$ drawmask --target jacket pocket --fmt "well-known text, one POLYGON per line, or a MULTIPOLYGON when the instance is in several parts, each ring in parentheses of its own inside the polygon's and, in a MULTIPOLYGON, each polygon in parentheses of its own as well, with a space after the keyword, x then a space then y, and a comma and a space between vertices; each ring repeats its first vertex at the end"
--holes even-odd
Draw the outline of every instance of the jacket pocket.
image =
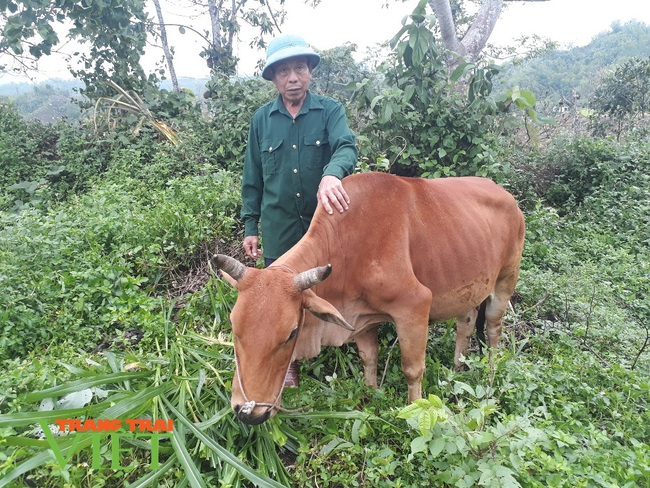
POLYGON ((269 175, 276 174, 279 172, 280 164, 280 159, 279 148, 281 147, 283 140, 281 139, 266 139, 262 141, 261 150, 261 154, 263 174, 265 177, 269 175))
POLYGON ((304 148, 303 161, 313 168, 322 168, 329 162, 330 154, 329 143, 325 132, 316 132, 304 136, 304 148))

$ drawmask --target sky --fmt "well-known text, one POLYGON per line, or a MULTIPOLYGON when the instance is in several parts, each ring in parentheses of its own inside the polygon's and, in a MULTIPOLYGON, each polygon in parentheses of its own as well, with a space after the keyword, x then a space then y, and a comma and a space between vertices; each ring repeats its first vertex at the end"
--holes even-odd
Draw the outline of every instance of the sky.
MULTIPOLYGON (((527 34, 534 34, 554 40, 564 46, 579 46, 588 44, 594 36, 608 30, 614 21, 624 23, 630 20, 637 20, 650 25, 650 7, 645 0, 550 0, 534 2, 504 2, 504 9, 489 42, 499 45, 509 45, 515 39, 527 34)), ((374 46, 391 38, 400 29, 402 19, 412 11, 419 0, 392 1, 387 9, 385 0, 323 0, 317 8, 306 6, 304 0, 285 0, 287 16, 282 29, 284 33, 302 34, 316 49, 327 49, 349 42, 357 44, 361 57, 366 48, 374 46)), ((201 39, 189 31, 181 35, 176 27, 169 27, 168 32, 171 45, 176 46, 175 65, 178 76, 197 78, 207 77, 209 73, 204 61, 198 54, 203 47, 201 39)), ((207 29, 208 23, 207 14, 196 16, 189 9, 181 10, 168 0, 161 0, 166 23, 182 23, 191 25, 201 31, 207 29)), ((253 75, 257 61, 264 57, 264 53, 250 48, 248 44, 253 33, 243 30, 236 54, 240 59, 240 75, 253 75)), ((36 81, 70 77, 62 68, 66 65, 60 59, 48 59, 39 64, 41 72, 36 81)), ((144 62, 146 68, 153 68, 162 57, 162 50, 151 49, 144 62)), ((0 83, 20 81, 7 75, 0 75, 0 83)))

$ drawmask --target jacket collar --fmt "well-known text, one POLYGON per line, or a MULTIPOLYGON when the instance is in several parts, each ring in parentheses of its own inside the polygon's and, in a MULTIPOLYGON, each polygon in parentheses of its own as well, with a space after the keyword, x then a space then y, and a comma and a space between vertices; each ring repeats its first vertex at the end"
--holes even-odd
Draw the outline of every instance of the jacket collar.
MULTIPOLYGON (((305 100, 297 116, 308 113, 309 110, 320 110, 325 109, 318 98, 312 95, 308 89, 305 100)), ((276 111, 286 115, 291 116, 284 105, 280 93, 272 104, 269 114, 270 117, 276 111)))

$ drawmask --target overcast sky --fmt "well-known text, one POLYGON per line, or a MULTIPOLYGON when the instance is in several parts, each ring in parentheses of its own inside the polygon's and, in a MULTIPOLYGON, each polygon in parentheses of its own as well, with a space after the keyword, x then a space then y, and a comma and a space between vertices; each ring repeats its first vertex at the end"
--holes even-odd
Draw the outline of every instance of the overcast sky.
MULTIPOLYGON (((634 19, 650 25, 650 7, 647 0, 550 0, 543 2, 506 2, 490 42, 505 45, 524 34, 535 34, 552 39, 564 45, 585 45, 596 35, 607 30, 614 21, 626 22, 634 19)), ((282 28, 284 33, 294 33, 302 35, 317 49, 326 49, 350 42, 358 44, 360 51, 389 39, 400 29, 402 18, 413 10, 419 0, 410 0, 404 3, 392 1, 389 8, 382 7, 386 0, 322 0, 322 4, 314 9, 305 5, 303 0, 285 0, 287 18, 282 28)), ((175 64, 178 75, 197 78, 208 77, 208 68, 198 54, 203 47, 203 41, 188 30, 183 36, 176 27, 169 27, 170 44, 176 47, 175 64)), ((200 30, 207 30, 208 22, 206 14, 196 18, 189 9, 180 12, 178 7, 171 6, 166 0, 161 0, 166 23, 182 23, 192 25, 200 30)), ((240 74, 252 74, 257 60, 263 57, 265 53, 252 50, 248 45, 251 33, 243 30, 237 54, 240 58, 240 74)), ((52 59, 41 62, 42 79, 70 76, 60 68, 66 65, 60 60, 52 59)), ((162 56, 162 52, 156 49, 147 56, 146 67, 151 68, 162 56)), ((0 83, 16 80, 6 75, 0 78, 0 83)))
MULTIPOLYGON (((614 20, 624 22, 635 19, 650 25, 650 0, 551 0, 543 2, 504 2, 504 9, 489 42, 506 45, 526 34, 537 34, 567 45, 586 45, 595 35, 608 30, 614 20)), ((357 44, 361 50, 390 39, 401 27, 401 20, 414 9, 419 0, 410 0, 404 3, 392 0, 389 8, 382 7, 386 0, 322 0, 318 7, 312 8, 306 5, 304 0, 285 0, 287 17, 282 27, 283 32, 300 34, 317 49, 327 49, 349 42, 357 44)), ((242 42, 237 53, 241 60, 240 67, 241 74, 249 74, 253 72, 257 60, 264 57, 264 53, 251 50, 246 42, 242 42)), ((202 61, 180 64, 177 58, 179 71, 182 75, 199 77, 207 73, 207 68, 202 72, 202 61)))

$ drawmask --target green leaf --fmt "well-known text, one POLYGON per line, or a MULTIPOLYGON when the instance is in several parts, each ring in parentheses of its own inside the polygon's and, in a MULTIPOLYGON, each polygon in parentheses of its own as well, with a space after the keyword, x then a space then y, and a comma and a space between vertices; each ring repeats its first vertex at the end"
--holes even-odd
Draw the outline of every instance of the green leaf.
POLYGON ((409 103, 414 94, 415 90, 415 86, 411 85, 408 85, 404 90, 402 99, 405 102, 409 103))
POLYGON ((428 399, 428 400, 431 405, 432 406, 436 408, 443 408, 443 403, 439 396, 433 394, 429 394, 428 399))
POLYGON ((0 415, 0 428, 7 427, 19 427, 38 423, 42 421, 51 422, 57 419, 66 419, 75 418, 83 416, 94 416, 105 408, 101 405, 95 405, 85 408, 62 410, 55 410, 39 412, 19 412, 8 414, 0 415))
POLYGON ((143 378, 152 375, 152 371, 143 371, 132 373, 126 372, 105 374, 77 380, 26 395, 23 399, 27 402, 34 402, 39 401, 45 398, 59 397, 72 392, 96 386, 143 378))
POLYGON ((424 452, 428 446, 428 439, 424 436, 418 436, 412 440, 410 445, 411 447, 411 454, 416 454, 420 452, 424 452))
POLYGON ((355 445, 338 437, 334 438, 320 450, 319 454, 322 456, 328 456, 333 452, 340 449, 349 449, 355 445))
POLYGON ((450 81, 455 82, 463 76, 470 70, 475 68, 477 66, 473 63, 460 63, 454 70, 450 76, 450 81))
POLYGON ((404 419, 415 417, 419 414, 423 407, 415 403, 411 403, 405 407, 398 413, 397 417, 404 419))
POLYGON ((534 94, 529 90, 520 90, 520 97, 524 99, 527 103, 529 107, 533 107, 534 106, 536 102, 536 98, 534 94))
POLYGON ((459 394, 463 392, 463 391, 468 393, 472 396, 474 397, 476 396, 473 388, 469 385, 463 382, 457 381, 455 381, 454 386, 454 394, 459 394))
POLYGON ((136 412, 144 411, 147 407, 148 401, 163 394, 172 385, 166 384, 159 386, 151 386, 143 389, 136 393, 132 394, 112 405, 103 412, 103 416, 106 418, 116 418, 133 417, 136 412))
MULTIPOLYGON (((186 479, 193 488, 202 488, 207 486, 203 479, 200 471, 197 467, 187 449, 184 436, 178 432, 174 432, 170 439, 175 452, 183 468, 186 475, 185 481, 186 479)), ((163 405, 161 405, 161 411, 163 414, 164 418, 168 419, 169 417, 163 405)), ((180 418, 180 412, 178 412, 179 416, 180 418)))
POLYGON ((371 102, 370 107, 371 110, 374 110, 376 104, 384 98, 383 95, 376 95, 371 102))
POLYGON ((435 419, 436 421, 435 414, 429 409, 423 410, 418 418, 418 426, 423 436, 431 429, 432 425, 435 425, 435 419))
POLYGON ((389 44, 391 49, 395 49, 396 46, 400 39, 403 35, 408 29, 409 27, 405 24, 398 32, 390 41, 389 44))
POLYGON ((429 449, 430 455, 434 458, 438 457, 445 447, 446 443, 445 439, 441 437, 437 437, 437 438, 431 441, 429 445, 429 449))

